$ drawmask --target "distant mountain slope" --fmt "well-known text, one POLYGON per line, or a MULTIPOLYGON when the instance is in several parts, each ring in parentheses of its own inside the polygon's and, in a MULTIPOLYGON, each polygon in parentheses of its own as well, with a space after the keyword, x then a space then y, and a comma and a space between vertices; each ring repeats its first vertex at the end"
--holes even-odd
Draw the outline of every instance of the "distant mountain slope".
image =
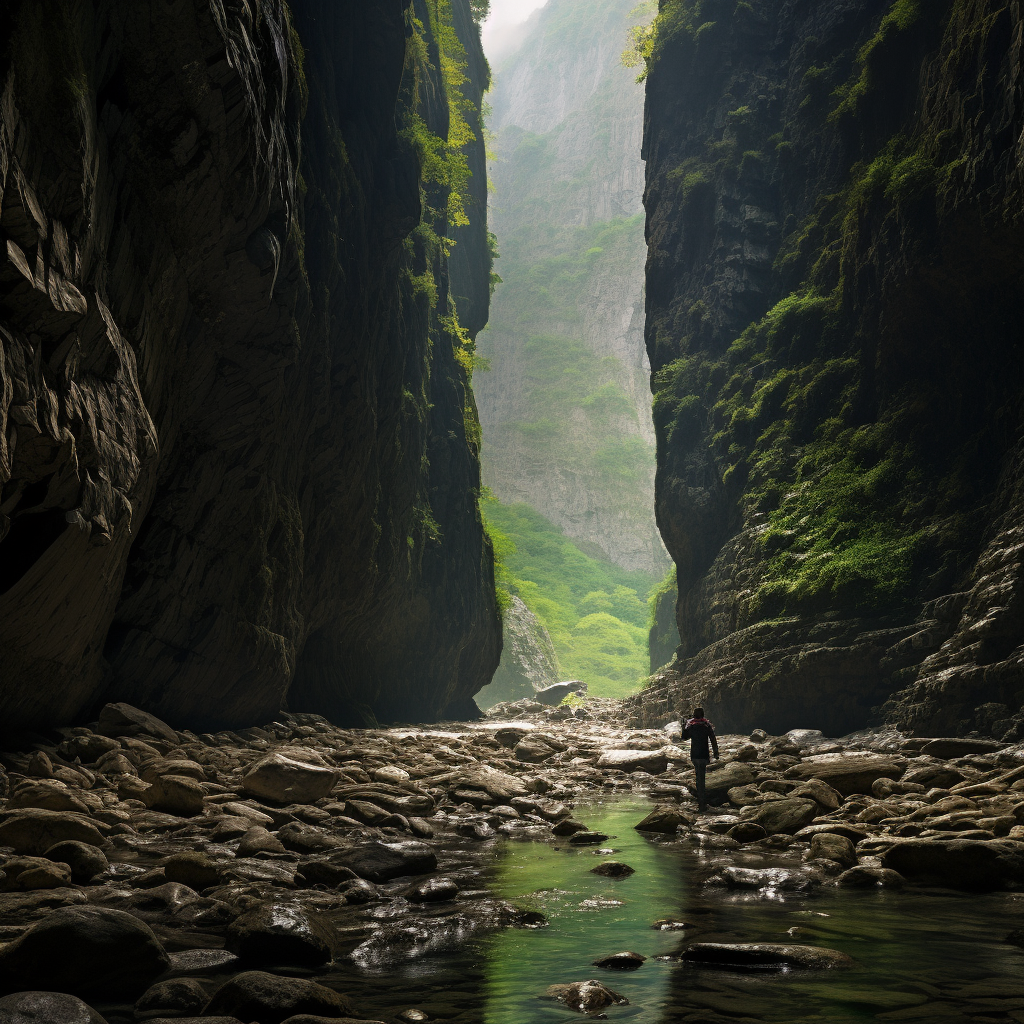
POLYGON ((491 221, 502 256, 496 267, 504 282, 494 294, 490 326, 478 343, 491 368, 474 379, 484 438, 484 479, 504 503, 526 502, 559 526, 587 552, 629 569, 662 575, 668 563, 653 516, 654 440, 643 340, 643 269, 646 256, 642 215, 643 167, 640 157, 644 92, 620 61, 636 0, 552 0, 529 20, 524 45, 497 65, 491 98, 493 141, 491 221))

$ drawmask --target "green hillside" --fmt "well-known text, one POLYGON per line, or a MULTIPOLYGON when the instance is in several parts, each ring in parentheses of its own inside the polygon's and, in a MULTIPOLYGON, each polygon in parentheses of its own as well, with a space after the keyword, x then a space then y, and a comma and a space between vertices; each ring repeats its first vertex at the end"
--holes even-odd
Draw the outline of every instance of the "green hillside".
POLYGON ((657 576, 640 571, 629 571, 585 553, 555 525, 527 504, 503 504, 487 493, 481 503, 498 558, 499 585, 509 592, 518 594, 548 630, 557 653, 561 678, 583 678, 593 696, 622 697, 633 691, 649 671, 647 595, 661 582, 657 576))

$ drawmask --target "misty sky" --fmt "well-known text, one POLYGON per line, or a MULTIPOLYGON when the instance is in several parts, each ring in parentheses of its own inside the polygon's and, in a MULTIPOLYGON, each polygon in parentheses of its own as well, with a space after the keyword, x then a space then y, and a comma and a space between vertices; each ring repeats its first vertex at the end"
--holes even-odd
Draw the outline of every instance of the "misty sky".
POLYGON ((514 26, 520 24, 535 10, 543 6, 547 0, 491 0, 491 13, 483 28, 483 41, 485 49, 489 56, 502 49, 502 37, 514 26))

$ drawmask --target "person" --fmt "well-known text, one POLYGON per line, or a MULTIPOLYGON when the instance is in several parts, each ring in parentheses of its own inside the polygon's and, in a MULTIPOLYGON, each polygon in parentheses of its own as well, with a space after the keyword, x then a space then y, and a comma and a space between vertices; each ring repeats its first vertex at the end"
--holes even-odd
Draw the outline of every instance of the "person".
POLYGON ((712 723, 704 717, 704 708, 696 707, 693 713, 693 717, 688 720, 683 731, 683 739, 690 739, 690 755, 696 774, 696 785, 699 810, 704 813, 707 809, 705 786, 707 768, 713 756, 717 760, 719 756, 717 740, 712 723))

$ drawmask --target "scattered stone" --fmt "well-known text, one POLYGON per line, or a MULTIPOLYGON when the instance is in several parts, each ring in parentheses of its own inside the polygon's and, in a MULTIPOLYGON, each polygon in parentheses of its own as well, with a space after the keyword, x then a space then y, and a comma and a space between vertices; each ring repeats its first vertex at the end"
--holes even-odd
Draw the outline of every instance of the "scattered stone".
POLYGON ((899 779, 903 774, 906 762, 903 758, 874 753, 843 752, 811 756, 785 770, 785 777, 802 780, 819 779, 843 795, 870 792, 873 782, 880 778, 899 779))
POLYGON ((652 923, 651 927, 653 930, 666 931, 680 931, 690 927, 686 922, 677 919, 669 918, 660 919, 652 923))
POLYGON ((527 734, 515 747, 513 752, 518 761, 525 763, 542 763, 554 755, 556 751, 540 738, 527 734))
POLYGON ((455 899, 459 892, 459 886, 451 878, 436 877, 419 884, 410 891, 407 897, 410 901, 418 903, 429 903, 449 901, 455 899))
POLYGON ((601 968, 610 970, 633 971, 639 969, 648 958, 641 954, 630 951, 624 951, 594 961, 593 965, 601 968))
POLYGON ((7 806, 11 809, 34 807, 57 811, 76 811, 87 815, 90 808, 63 782, 49 778, 27 780, 17 784, 10 793, 7 806))
POLYGON ((588 688, 585 682, 577 680, 560 682, 541 689, 535 692, 534 698, 538 703, 548 706, 557 706, 571 693, 586 693, 588 688))
POLYGON ((606 834, 599 831, 594 831, 587 830, 578 832, 570 836, 568 841, 572 845, 597 845, 607 841, 610 837, 606 834))
POLYGON ((555 824, 552 828, 552 832, 555 836, 562 837, 571 836, 577 832, 587 831, 587 827, 583 824, 570 818, 565 818, 555 824))
POLYGON ((68 865, 39 858, 24 858, 33 863, 24 865, 23 871, 17 861, 8 862, 3 866, 9 878, 13 878, 19 888, 26 891, 37 890, 46 890, 65 887, 71 884, 71 872, 68 865))
POLYGON ((627 772, 642 770, 654 775, 663 773, 667 769, 668 757, 664 749, 651 751, 647 750, 613 749, 607 749, 602 751, 597 762, 597 768, 612 768, 627 772))
POLYGON ((705 966, 739 969, 771 969, 780 970, 786 968, 821 969, 851 966, 853 959, 840 951, 810 946, 761 943, 728 944, 722 943, 694 943, 685 949, 681 957, 684 961, 705 966))
POLYGON ((437 858, 432 848, 422 843, 411 841, 392 843, 383 843, 374 841, 362 844, 332 857, 332 862, 348 867, 361 878, 380 883, 404 876, 425 874, 437 870, 437 858))
POLYGON ((879 887, 885 889, 901 889, 905 883, 903 876, 894 870, 887 868, 870 865, 856 865, 841 873, 836 880, 838 886, 853 888, 868 888, 879 887))
POLYGON ((1007 744, 991 739, 976 739, 954 737, 930 739, 921 749, 922 754, 946 760, 977 754, 994 753, 1006 748, 1007 744))
POLYGON ((768 833, 762 825, 747 820, 734 825, 726 832, 727 837, 741 844, 747 844, 761 841, 767 837, 768 833))
POLYGON ((726 762, 728 763, 717 762, 712 765, 706 776, 705 791, 708 801, 716 804, 726 801, 730 789, 751 784, 755 779, 754 773, 748 764, 738 761, 726 762))
POLYGON ((0 1024, 106 1024, 105 1019, 91 1007, 73 995, 49 991, 23 991, 0 998, 0 1024))
POLYGON ((635 873, 635 869, 624 863, 616 861, 605 861, 591 869, 591 873, 597 874, 606 877, 617 879, 629 877, 635 873))
POLYGON ((570 984, 553 985, 548 988, 546 994, 548 998, 555 999, 577 1012, 591 1014, 613 1005, 628 1005, 628 999, 609 989, 595 979, 570 984))
POLYGON ((352 1005, 348 999, 328 988, 310 980, 285 977, 258 971, 246 971, 234 977, 219 988, 203 1010, 203 1017, 224 1015, 233 1017, 243 1022, 257 1021, 261 1024, 282 1024, 287 1019, 296 1015, 308 1015, 330 1017, 352 1016, 352 1005))
POLYGON ((122 996, 137 997, 169 964, 168 956, 150 928, 127 912, 91 907, 70 907, 53 911, 12 943, 0 949, 0 984, 10 992, 13 985, 20 989, 57 990, 84 997, 99 995, 107 999, 122 996))
POLYGON ((766 802, 753 808, 744 808, 744 815, 747 810, 753 810, 747 819, 751 823, 761 826, 767 834, 793 833, 810 823, 819 813, 818 805, 814 801, 797 799, 783 799, 766 802))
POLYGON ((173 855, 165 859, 162 866, 165 878, 171 882, 177 882, 198 892, 216 885, 220 882, 220 871, 216 862, 207 855, 196 852, 188 852, 173 855))
POLYGON ((226 934, 226 947, 244 962, 263 965, 290 966, 317 966, 329 962, 333 956, 333 935, 328 925, 294 905, 270 902, 259 906, 242 914, 228 926, 226 934))
POLYGON ((135 1003, 135 1014, 137 1019, 142 1020, 157 1016, 180 1016, 199 1015, 209 999, 206 991, 198 981, 190 978, 177 978, 152 985, 135 1003))
POLYGON ((100 712, 96 732, 107 737, 138 737, 147 736, 168 741, 175 744, 179 742, 177 733, 157 717, 125 703, 106 704, 100 712))
POLYGON ((857 859, 855 850, 851 841, 846 837, 831 833, 818 833, 811 837, 810 858, 815 859, 821 858, 832 860, 846 867, 850 867, 855 864, 857 859))
POLYGON ((208 976, 212 974, 236 970, 240 962, 236 955, 226 950, 212 949, 193 949, 169 953, 170 962, 168 972, 176 976, 208 976))
POLYGON ((677 832, 680 826, 686 826, 691 823, 678 809, 663 805, 659 805, 633 827, 636 831, 669 834, 677 832))
POLYGON ((74 841, 101 848, 106 842, 99 826, 90 819, 81 814, 26 807, 0 823, 0 846, 12 847, 16 853, 42 857, 46 850, 61 842, 74 841))
POLYGON ((77 841, 65 841, 56 844, 45 851, 44 856, 51 861, 67 864, 70 870, 73 881, 81 884, 106 871, 109 865, 106 857, 102 851, 96 847, 77 841))
POLYGON ((279 804, 312 803, 329 795, 337 782, 339 773, 333 769, 299 761, 280 753, 273 753, 257 761, 242 778, 242 789, 249 796, 279 804))

